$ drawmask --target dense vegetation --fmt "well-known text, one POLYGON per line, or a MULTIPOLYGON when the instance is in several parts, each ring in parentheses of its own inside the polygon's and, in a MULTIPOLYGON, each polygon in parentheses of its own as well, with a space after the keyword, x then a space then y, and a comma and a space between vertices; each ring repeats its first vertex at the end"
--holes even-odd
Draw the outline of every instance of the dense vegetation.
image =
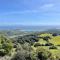
POLYGON ((60 60, 60 34, 56 33, 51 33, 45 32, 47 33, 44 32, 42 33, 33 33, 29 34, 31 33, 24 35, 23 33, 23 36, 19 36, 21 35, 11 38, 10 38, 4 34, 0 34, 0 55, 1 59, 0 60, 60 60))

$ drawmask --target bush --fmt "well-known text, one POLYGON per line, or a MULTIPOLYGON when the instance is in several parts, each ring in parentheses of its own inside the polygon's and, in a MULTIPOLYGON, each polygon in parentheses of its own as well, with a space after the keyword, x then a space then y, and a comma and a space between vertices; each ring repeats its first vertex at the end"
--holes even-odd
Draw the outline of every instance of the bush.
POLYGON ((57 33, 53 33, 52 36, 58 36, 58 34, 57 33))
POLYGON ((32 51, 30 50, 32 49, 30 44, 28 43, 24 43, 22 46, 23 49, 28 51, 32 51))
POLYGON ((34 46, 35 47, 41 46, 43 45, 39 43, 35 43, 34 46))
POLYGON ((60 57, 56 55, 52 55, 50 58, 50 60, 60 60, 60 57))
POLYGON ((60 46, 60 45, 56 45, 59 46, 60 46))
POLYGON ((6 55, 6 51, 4 49, 0 49, 0 56, 5 56, 6 55))
POLYGON ((26 36, 18 37, 13 41, 16 41, 21 44, 24 44, 26 42, 32 45, 35 43, 33 42, 38 42, 38 37, 34 35, 24 35, 26 36))
POLYGON ((18 45, 14 44, 13 48, 17 48, 17 46, 18 45))
POLYGON ((54 44, 50 43, 46 43, 45 46, 52 46, 54 44))
POLYGON ((31 60, 31 53, 32 49, 29 43, 19 44, 18 42, 16 53, 11 60, 31 60))
POLYGON ((56 46, 53 46, 49 47, 49 49, 57 49, 57 47, 56 46))
POLYGON ((37 51, 37 56, 39 60, 47 60, 49 57, 50 59, 51 53, 45 49, 41 48, 37 48, 36 53, 37 51))
POLYGON ((31 56, 30 56, 29 52, 23 50, 18 52, 17 53, 11 60, 31 60, 31 56))
POLYGON ((6 43, 2 45, 2 47, 6 52, 8 54, 10 52, 13 47, 11 44, 7 43, 6 43))
POLYGON ((7 54, 12 50, 13 46, 12 41, 6 37, 4 36, 0 36, 0 56, 3 56, 7 54))
POLYGON ((49 41, 47 40, 52 39, 48 36, 44 37, 43 36, 43 40, 49 41))

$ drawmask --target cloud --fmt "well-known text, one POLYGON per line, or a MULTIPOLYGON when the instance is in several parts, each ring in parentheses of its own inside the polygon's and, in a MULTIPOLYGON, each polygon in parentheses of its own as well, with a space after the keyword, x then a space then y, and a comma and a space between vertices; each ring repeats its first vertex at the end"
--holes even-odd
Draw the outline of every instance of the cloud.
POLYGON ((27 10, 21 11, 13 11, 2 13, 0 13, 0 15, 6 15, 15 14, 19 14, 32 13, 38 13, 45 12, 52 9, 55 5, 53 4, 45 4, 41 6, 40 9, 27 10))
POLYGON ((20 14, 31 13, 37 13, 41 11, 38 10, 27 10, 23 11, 14 11, 10 12, 0 13, 0 15, 5 15, 16 14, 20 14))
POLYGON ((42 9, 48 9, 54 7, 54 4, 45 4, 40 7, 42 9))

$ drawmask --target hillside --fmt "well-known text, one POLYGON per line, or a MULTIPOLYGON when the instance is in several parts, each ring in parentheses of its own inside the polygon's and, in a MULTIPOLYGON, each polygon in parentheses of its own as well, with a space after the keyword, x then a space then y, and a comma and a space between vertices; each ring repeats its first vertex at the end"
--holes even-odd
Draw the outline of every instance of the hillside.
POLYGON ((53 31, 53 33, 49 31, 50 32, 44 32, 46 31, 42 32, 23 32, 16 30, 18 31, 14 30, 16 31, 11 30, 13 31, 5 31, 3 33, 3 30, 0 34, 0 54, 1 60, 60 60, 60 33, 54 33, 53 31), (5 35, 7 32, 9 32, 9 34, 5 35), (13 37, 14 36, 16 37, 13 37))

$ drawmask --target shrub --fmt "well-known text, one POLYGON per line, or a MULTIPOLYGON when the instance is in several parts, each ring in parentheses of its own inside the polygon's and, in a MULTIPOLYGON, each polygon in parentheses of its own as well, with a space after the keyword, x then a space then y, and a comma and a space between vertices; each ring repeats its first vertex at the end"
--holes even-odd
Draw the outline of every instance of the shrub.
POLYGON ((53 33, 52 36, 58 36, 58 34, 57 33, 53 33))
POLYGON ((50 59, 51 53, 45 49, 41 48, 37 48, 36 53, 37 51, 37 56, 39 60, 47 60, 49 57, 50 59))
POLYGON ((30 56, 29 52, 23 50, 18 52, 17 53, 11 60, 31 60, 31 56, 30 56))
POLYGON ((26 42, 32 45, 35 43, 33 42, 38 42, 38 37, 34 35, 24 35, 26 36, 18 37, 14 40, 21 44, 24 44, 26 42))
POLYGON ((24 43, 22 46, 23 49, 28 51, 32 51, 30 50, 32 49, 30 44, 28 43, 24 43))
POLYGON ((13 47, 11 44, 7 43, 6 43, 2 45, 2 47, 6 52, 8 54, 10 52, 13 47))
POLYGON ((34 46, 35 47, 41 46, 43 45, 39 43, 35 43, 34 46))
POLYGON ((50 43, 46 43, 45 46, 52 46, 54 44, 50 43))
POLYGON ((0 49, 0 56, 5 56, 6 55, 6 51, 4 49, 0 49))
POLYGON ((60 46, 60 45, 56 45, 59 46, 60 46))
POLYGON ((43 40, 49 41, 47 40, 52 39, 48 36, 44 37, 43 36, 43 40))
POLYGON ((57 47, 56 46, 53 46, 49 47, 49 49, 57 49, 57 47))
POLYGON ((12 50, 13 46, 12 41, 6 37, 4 36, 0 36, 0 56, 3 56, 7 54, 12 50))

